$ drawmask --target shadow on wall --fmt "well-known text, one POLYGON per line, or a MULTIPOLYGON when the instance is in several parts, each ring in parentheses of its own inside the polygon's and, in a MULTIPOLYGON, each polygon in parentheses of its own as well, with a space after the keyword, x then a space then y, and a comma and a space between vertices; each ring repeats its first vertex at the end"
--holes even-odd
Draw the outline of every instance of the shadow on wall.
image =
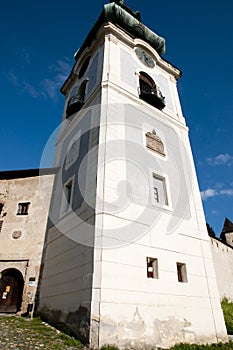
POLYGON ((47 322, 56 328, 64 332, 69 335, 79 339, 83 344, 89 344, 90 322, 90 314, 89 310, 85 307, 80 305, 77 311, 71 312, 66 315, 62 311, 58 310, 50 310, 45 307, 38 312, 38 314, 42 320, 47 322))

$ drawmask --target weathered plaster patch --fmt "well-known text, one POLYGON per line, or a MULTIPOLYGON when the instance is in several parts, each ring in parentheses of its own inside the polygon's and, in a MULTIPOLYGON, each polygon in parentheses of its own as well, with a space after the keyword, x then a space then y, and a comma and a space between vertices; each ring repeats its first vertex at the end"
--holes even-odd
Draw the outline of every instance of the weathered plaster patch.
MULTIPOLYGON (((156 347, 160 347, 165 349, 177 343, 184 342, 195 342, 195 333, 188 329, 192 324, 186 320, 181 321, 173 317, 166 320, 153 319, 151 325, 146 326, 146 324, 139 312, 138 308, 136 308, 131 320, 122 320, 117 322, 108 317, 102 317, 99 324, 100 330, 100 347, 107 344, 117 345, 119 348, 136 349, 150 349, 156 347), (153 333, 149 332, 148 326, 152 326, 153 333)), ((98 344, 92 344, 93 348, 98 344)))
POLYGON ((195 340, 195 333, 187 329, 187 328, 191 326, 191 323, 186 320, 181 321, 175 318, 176 317, 171 317, 171 318, 167 320, 163 320, 155 319, 153 322, 154 330, 154 334, 153 338, 155 343, 160 346, 169 346, 179 342, 194 342, 195 340))

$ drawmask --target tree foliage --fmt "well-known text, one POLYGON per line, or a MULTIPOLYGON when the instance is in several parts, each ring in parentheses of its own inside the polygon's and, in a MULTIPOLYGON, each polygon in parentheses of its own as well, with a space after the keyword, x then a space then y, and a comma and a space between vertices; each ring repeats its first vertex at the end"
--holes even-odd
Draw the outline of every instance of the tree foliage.
POLYGON ((209 236, 215 238, 216 236, 215 232, 211 226, 207 223, 206 222, 207 229, 209 236))

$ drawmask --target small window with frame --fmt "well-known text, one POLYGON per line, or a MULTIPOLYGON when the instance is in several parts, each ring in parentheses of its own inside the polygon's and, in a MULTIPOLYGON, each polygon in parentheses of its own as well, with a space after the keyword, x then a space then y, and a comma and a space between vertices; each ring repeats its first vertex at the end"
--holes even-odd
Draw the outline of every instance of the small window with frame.
POLYGON ((147 257, 147 278, 157 279, 159 278, 158 273, 158 259, 156 258, 147 257))
POLYGON ((155 174, 153 174, 153 190, 154 200, 159 206, 168 205, 167 191, 166 187, 166 183, 165 178, 159 175, 155 174))
POLYGON ((63 214, 67 212, 71 209, 72 205, 73 189, 73 178, 69 180, 65 183, 63 190, 63 194, 61 206, 61 214, 63 214))
POLYGON ((185 283, 189 282, 188 281, 187 277, 187 273, 186 264, 185 263, 181 263, 177 262, 177 272, 178 282, 185 283))
POLYGON ((34 287, 35 286, 36 278, 34 277, 30 277, 29 280, 29 285, 30 287, 34 287))
POLYGON ((19 203, 18 204, 18 208, 17 215, 28 215, 29 208, 30 202, 21 202, 19 203))
POLYGON ((167 183, 167 179, 166 177, 159 174, 153 172, 152 175, 152 182, 151 180, 152 189, 151 193, 152 199, 152 203, 153 205, 165 208, 169 208, 170 207, 170 203, 169 199, 167 183))
POLYGON ((81 134, 81 130, 79 130, 75 137, 70 141, 67 149, 67 153, 65 161, 65 170, 66 170, 74 164, 77 159, 79 155, 80 150, 81 134))

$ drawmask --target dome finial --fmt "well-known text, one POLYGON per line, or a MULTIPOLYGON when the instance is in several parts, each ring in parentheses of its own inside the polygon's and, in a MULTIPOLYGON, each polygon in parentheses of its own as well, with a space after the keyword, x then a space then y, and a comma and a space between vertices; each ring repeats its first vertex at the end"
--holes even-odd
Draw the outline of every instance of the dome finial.
POLYGON ((110 2, 114 2, 118 4, 124 4, 124 0, 110 0, 110 2))
POLYGON ((130 8, 130 7, 125 4, 124 0, 111 0, 108 2, 113 3, 114 3, 118 5, 128 12, 140 21, 141 21, 140 11, 139 13, 139 11, 135 11, 130 8))

